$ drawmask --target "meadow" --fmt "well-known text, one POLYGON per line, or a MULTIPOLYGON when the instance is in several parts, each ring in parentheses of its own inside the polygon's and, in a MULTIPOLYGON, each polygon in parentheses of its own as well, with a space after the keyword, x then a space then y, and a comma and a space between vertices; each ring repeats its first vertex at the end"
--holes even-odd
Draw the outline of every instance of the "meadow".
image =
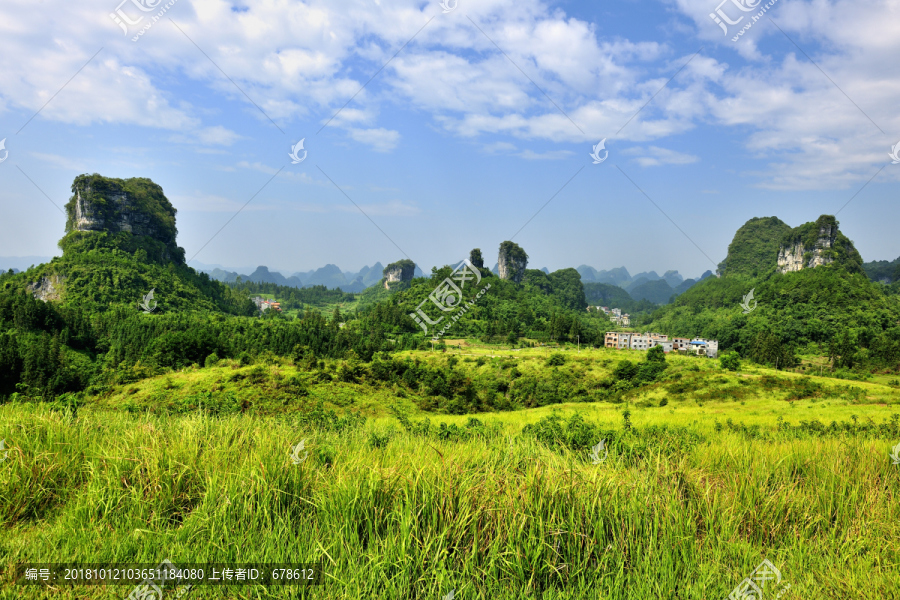
MULTIPOLYGON (((289 364, 285 361, 246 365, 232 360, 121 385, 105 396, 81 404, 8 402, 0 407, 0 437, 5 437, 9 455, 0 464, 1 598, 126 598, 131 586, 27 588, 12 583, 12 567, 21 562, 250 563, 321 563, 325 581, 314 587, 206 586, 189 589, 188 598, 576 599, 725 598, 766 558, 781 571, 781 582, 769 582, 763 598, 897 598, 900 582, 900 468, 889 455, 900 440, 897 390, 879 383, 842 381, 743 365, 740 371, 721 370, 717 361, 671 356, 664 376, 652 384, 620 393, 604 401, 580 401, 461 414, 435 414, 422 390, 358 373, 344 361, 289 364), (218 405, 198 393, 218 385, 235 403, 218 405), (296 465, 291 452, 303 440, 306 459, 296 465)), ((414 360, 463 371, 475 382, 542 376, 603 381, 627 352, 566 349, 563 365, 548 366, 555 350, 479 348, 472 345, 455 351, 405 353, 414 360)))

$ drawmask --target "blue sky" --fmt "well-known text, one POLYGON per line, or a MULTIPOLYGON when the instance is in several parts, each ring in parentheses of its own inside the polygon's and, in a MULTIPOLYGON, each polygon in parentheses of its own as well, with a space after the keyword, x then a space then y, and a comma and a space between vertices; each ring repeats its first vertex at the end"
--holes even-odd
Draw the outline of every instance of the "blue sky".
POLYGON ((132 36, 167 4, 152 0, 29 3, 9 0, 0 9, 0 136, 9 154, 0 165, 0 256, 53 255, 65 223, 60 211, 75 175, 91 171, 114 177, 146 176, 160 184, 178 210, 179 244, 197 261, 231 266, 264 265, 291 273, 334 263, 347 271, 408 256, 425 268, 456 262, 478 246, 492 265, 500 242, 512 238, 527 250, 532 267, 625 266, 632 272, 676 269, 691 278, 722 261, 735 230, 750 217, 776 215, 793 226, 836 211, 842 227, 868 261, 900 256, 898 185, 900 169, 888 155, 900 139, 900 64, 900 6, 885 0, 869 3, 779 0, 735 42, 731 38, 766 2, 731 0, 717 7, 732 20, 744 17, 726 36, 711 17, 716 1, 610 2, 495 0, 440 3, 384 0, 227 2, 178 0, 135 42, 132 36), (588 154, 605 137, 608 159, 596 165, 588 154), (288 152, 303 137, 307 158, 293 165, 288 152), (110 17, 117 11, 137 24, 124 33, 110 17))

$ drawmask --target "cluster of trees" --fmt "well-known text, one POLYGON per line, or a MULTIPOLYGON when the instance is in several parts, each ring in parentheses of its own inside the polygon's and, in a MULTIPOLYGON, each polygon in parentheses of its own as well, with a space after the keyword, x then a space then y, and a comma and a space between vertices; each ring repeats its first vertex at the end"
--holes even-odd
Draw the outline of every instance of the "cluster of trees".
POLYGON ((261 294, 274 295, 281 304, 282 309, 301 309, 307 305, 319 306, 328 304, 349 303, 356 301, 356 294, 346 293, 339 289, 328 289, 324 284, 305 288, 298 288, 271 283, 244 281, 228 284, 233 289, 239 292, 244 296, 249 297, 255 294, 261 294))
MULTIPOLYGON (((548 274, 540 270, 526 269, 521 283, 502 280, 487 269, 481 267, 482 282, 476 286, 470 280, 462 290, 466 311, 445 335, 452 337, 475 337, 488 341, 515 341, 522 337, 545 342, 574 342, 578 340, 584 344, 602 345, 609 322, 607 317, 586 312, 587 304, 579 273, 574 269, 564 269, 548 274), (467 304, 489 283, 490 289, 473 304, 467 304)), ((426 332, 408 315, 420 308, 434 321, 447 315, 427 299, 452 273, 452 267, 447 266, 440 269, 434 269, 430 277, 413 279, 408 287, 379 304, 366 309, 359 314, 378 313, 390 322, 395 331, 413 334, 429 340, 435 331, 434 327, 426 332)))
POLYGON ((367 361, 376 352, 410 347, 416 343, 409 335, 392 341, 387 334, 389 327, 381 321, 377 312, 344 323, 344 317, 338 313, 330 320, 311 308, 294 320, 251 318, 204 311, 146 314, 134 308, 120 305, 103 312, 93 312, 82 307, 41 302, 22 290, 2 290, 0 294, 0 396, 18 392, 28 396, 49 398, 62 393, 90 388, 100 391, 110 384, 128 381, 195 364, 204 364, 209 357, 232 358, 255 357, 267 352, 290 357, 297 347, 304 347, 312 355, 324 357, 344 357, 350 350, 367 361))

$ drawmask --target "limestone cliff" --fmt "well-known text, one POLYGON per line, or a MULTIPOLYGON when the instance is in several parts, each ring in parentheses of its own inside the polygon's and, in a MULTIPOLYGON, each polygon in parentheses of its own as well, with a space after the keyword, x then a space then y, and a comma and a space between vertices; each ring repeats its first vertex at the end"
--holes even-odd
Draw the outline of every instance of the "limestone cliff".
POLYGON ((852 242, 839 231, 837 221, 834 216, 823 215, 817 221, 804 224, 794 229, 783 238, 777 257, 777 267, 779 273, 797 272, 803 269, 819 267, 836 263, 853 272, 862 272, 862 259, 852 242))
POLYGON ((412 280, 415 269, 415 265, 410 259, 405 259, 389 264, 383 271, 385 289, 390 289, 390 284, 400 282, 408 282, 412 280))
POLYGON ((510 280, 520 284, 525 273, 527 265, 528 257, 524 250, 516 244, 510 241, 505 241, 500 245, 498 262, 499 278, 506 280, 510 280))
POLYGON ((151 256, 182 263, 184 251, 177 246, 175 220, 176 210, 165 196, 160 186, 145 178, 115 179, 94 174, 77 176, 71 188, 73 195, 67 205, 66 237, 60 244, 63 249, 73 240, 83 241, 95 233, 107 233, 120 243, 121 248, 133 251, 142 246, 151 256))

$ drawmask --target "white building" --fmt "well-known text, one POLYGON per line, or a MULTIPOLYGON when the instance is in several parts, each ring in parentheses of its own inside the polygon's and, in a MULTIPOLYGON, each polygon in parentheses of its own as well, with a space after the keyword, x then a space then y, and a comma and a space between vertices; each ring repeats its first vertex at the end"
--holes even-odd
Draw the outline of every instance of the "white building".
POLYGON ((702 338, 693 338, 690 343, 690 350, 699 355, 703 355, 709 358, 716 358, 718 353, 718 344, 717 340, 709 340, 702 338))

